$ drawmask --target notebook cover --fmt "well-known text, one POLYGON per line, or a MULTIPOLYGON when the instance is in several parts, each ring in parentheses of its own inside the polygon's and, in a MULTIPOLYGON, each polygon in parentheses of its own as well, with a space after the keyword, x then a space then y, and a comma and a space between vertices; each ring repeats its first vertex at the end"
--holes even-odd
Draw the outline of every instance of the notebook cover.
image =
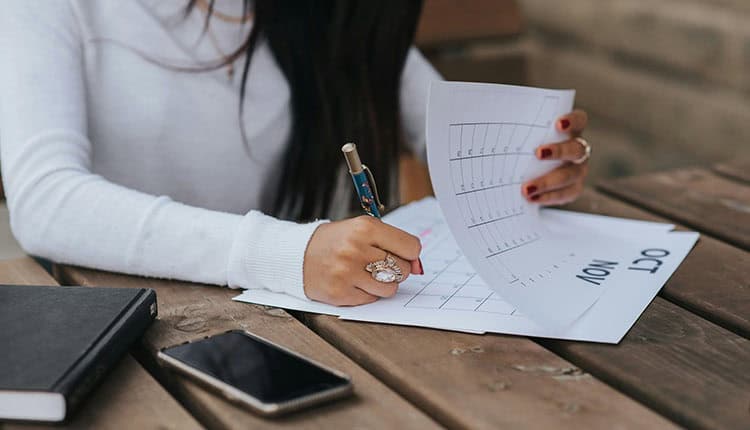
POLYGON ((119 360, 142 334, 156 316, 156 295, 151 289, 29 286, 0 286, 0 378, 0 390, 24 390, 58 392, 65 396, 68 416, 82 399, 119 360))

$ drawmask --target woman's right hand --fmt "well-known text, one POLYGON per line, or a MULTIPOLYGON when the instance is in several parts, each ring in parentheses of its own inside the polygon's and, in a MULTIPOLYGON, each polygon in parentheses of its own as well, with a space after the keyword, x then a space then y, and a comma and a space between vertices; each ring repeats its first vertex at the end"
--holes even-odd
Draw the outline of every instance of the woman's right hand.
POLYGON ((352 306, 374 302, 381 297, 391 297, 397 292, 398 283, 383 283, 375 280, 365 268, 368 263, 386 259, 387 254, 392 255, 404 275, 404 280, 411 274, 423 274, 420 259, 421 243, 417 237, 369 216, 361 216, 354 218, 320 225, 311 238, 305 253, 303 271, 305 293, 310 299, 339 306, 352 306))

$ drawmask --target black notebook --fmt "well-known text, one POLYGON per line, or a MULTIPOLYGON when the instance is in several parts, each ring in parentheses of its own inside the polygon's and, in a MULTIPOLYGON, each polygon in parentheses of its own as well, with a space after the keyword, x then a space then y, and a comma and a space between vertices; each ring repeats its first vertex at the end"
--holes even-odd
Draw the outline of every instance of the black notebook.
POLYGON ((56 422, 63 421, 87 394, 118 361, 153 321, 157 313, 155 292, 149 289, 33 286, 0 286, 0 419, 56 422))

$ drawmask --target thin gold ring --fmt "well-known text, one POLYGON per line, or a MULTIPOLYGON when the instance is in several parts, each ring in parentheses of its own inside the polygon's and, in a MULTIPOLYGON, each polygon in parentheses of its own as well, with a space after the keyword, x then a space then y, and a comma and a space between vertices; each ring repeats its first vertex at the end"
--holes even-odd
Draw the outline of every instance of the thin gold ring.
POLYGON ((581 137, 577 137, 573 139, 583 146, 584 150, 584 155, 577 159, 572 161, 575 164, 581 164, 585 162, 590 158, 592 150, 591 145, 587 141, 587 140, 581 137))

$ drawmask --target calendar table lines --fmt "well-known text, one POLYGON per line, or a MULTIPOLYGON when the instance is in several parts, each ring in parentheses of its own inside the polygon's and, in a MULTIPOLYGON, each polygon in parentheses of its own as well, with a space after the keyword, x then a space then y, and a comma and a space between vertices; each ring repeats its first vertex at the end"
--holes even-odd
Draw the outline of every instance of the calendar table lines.
POLYGON ((477 275, 473 274, 463 283, 463 284, 452 293, 444 303, 439 306, 439 308, 443 308, 443 306, 447 303, 454 297, 455 297, 458 292, 469 282, 470 282, 473 277, 477 275))
POLYGON ((478 305, 474 308, 474 312, 480 311, 479 310, 484 303, 487 302, 492 295, 493 294, 490 294, 478 305))
POLYGON ((539 240, 539 237, 534 239, 514 246, 497 252, 492 253, 486 256, 487 259, 491 258, 509 251, 513 249, 519 248, 523 246, 528 245, 539 240))
POLYGON ((467 226, 468 229, 472 229, 478 227, 487 225, 496 222, 506 220, 510 218, 519 216, 523 215, 524 212, 519 212, 517 213, 513 213, 513 214, 485 221, 467 226))
POLYGON ((477 125, 505 125, 526 126, 544 129, 548 128, 548 125, 543 125, 531 123, 515 122, 461 122, 457 123, 449 123, 449 126, 477 125))
POLYGON ((469 190, 456 193, 456 196, 461 196, 474 193, 491 190, 498 188, 501 188, 509 186, 514 186, 521 185, 521 182, 512 182, 510 183, 501 183, 496 185, 490 186, 483 188, 469 190))
POLYGON ((524 156, 532 156, 535 154, 532 152, 503 152, 499 153, 495 152, 485 153, 484 154, 467 156, 457 157, 450 158, 449 161, 457 161, 475 159, 489 158, 514 155, 517 156, 523 155, 524 156))
MULTIPOLYGON (((475 231, 474 239, 485 249, 485 258, 490 259, 541 239, 527 219, 520 190, 514 189, 522 184, 523 175, 519 174, 533 157, 533 152, 530 147, 543 133, 537 130, 546 130, 549 125, 539 124, 538 120, 547 103, 555 100, 545 99, 535 111, 534 121, 530 122, 506 121, 470 122, 450 122, 448 129, 449 165, 454 172, 451 176, 455 196, 465 202, 463 209, 467 231, 475 231)), ((500 260, 492 259, 508 284, 519 279, 518 275, 500 260)))
MULTIPOLYGON (((554 127, 555 120, 572 109, 573 93, 569 91, 542 90, 501 86, 494 87, 459 83, 437 83, 432 86, 427 125, 428 159, 434 188, 454 237, 481 276, 490 281, 492 288, 527 314, 547 324, 559 323, 566 324, 575 319, 599 298, 602 290, 590 288, 573 275, 585 262, 577 261, 563 264, 565 257, 558 234, 550 232, 539 220, 539 206, 526 200, 521 188, 527 180, 544 174, 559 165, 558 161, 537 159, 533 153, 541 145, 565 139, 565 135, 554 127), (563 288, 558 287, 553 279, 558 276, 574 280, 563 288), (552 263, 557 263, 559 268, 551 269, 552 263), (538 300, 543 295, 549 300, 538 300)), ((452 301, 443 307, 455 305, 465 307, 470 302, 458 300, 458 295, 453 295, 452 301)), ((450 295, 454 290, 438 288, 433 290, 450 295)), ((580 245, 592 248, 602 245, 585 243, 580 245)), ((418 304, 432 303, 426 300, 418 304)))
MULTIPOLYGON (((445 272, 450 266, 450 265, 454 263, 452 262, 448 264, 447 264, 444 268, 440 270, 436 276, 425 284, 425 286, 421 289, 411 298, 404 304, 404 307, 407 307, 416 298, 427 288, 439 277, 441 273, 445 272)), ((453 262, 457 261, 460 257, 459 255, 453 262)))

